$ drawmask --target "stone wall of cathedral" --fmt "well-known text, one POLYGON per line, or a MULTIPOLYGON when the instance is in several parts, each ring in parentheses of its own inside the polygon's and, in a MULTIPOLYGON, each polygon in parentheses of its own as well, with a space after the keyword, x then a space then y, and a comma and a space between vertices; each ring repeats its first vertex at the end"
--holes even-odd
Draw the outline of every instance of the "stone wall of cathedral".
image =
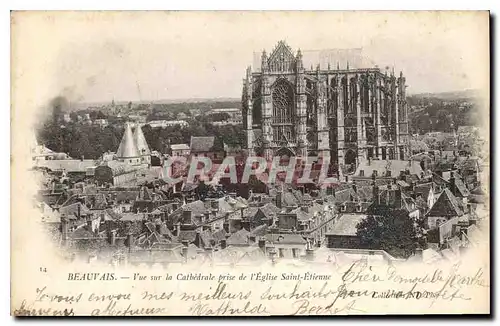
POLYGON ((278 155, 310 156, 331 157, 334 162, 353 168, 361 159, 406 159, 408 154, 408 123, 405 87, 405 79, 401 73, 399 77, 382 73, 379 68, 361 69, 322 69, 304 69, 300 49, 295 56, 285 42, 280 42, 268 58, 264 50, 261 59, 261 68, 259 72, 253 72, 248 67, 244 83, 242 100, 245 131, 247 135, 246 147, 249 155, 262 155, 269 159, 278 155))

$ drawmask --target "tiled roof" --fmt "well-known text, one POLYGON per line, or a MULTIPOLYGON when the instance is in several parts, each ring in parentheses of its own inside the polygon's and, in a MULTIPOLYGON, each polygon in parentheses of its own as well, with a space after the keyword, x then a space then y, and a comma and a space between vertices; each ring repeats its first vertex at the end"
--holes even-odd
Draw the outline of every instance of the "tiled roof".
POLYGON ((429 194, 435 187, 433 182, 427 182, 429 183, 419 184, 415 185, 415 193, 418 194, 422 194, 422 197, 426 199, 428 198, 429 194))
POLYGON ((391 177, 396 177, 403 171, 409 170, 410 174, 414 174, 420 176, 423 171, 419 163, 399 160, 362 160, 358 166, 355 173, 356 177, 360 175, 360 171, 363 170, 365 176, 371 176, 373 171, 377 171, 377 176, 387 176, 386 170, 391 170, 391 177))
POLYGON ((227 240, 227 245, 248 245, 250 244, 249 237, 250 232, 244 229, 242 229, 232 234, 227 240))
POLYGON ((370 202, 373 200, 373 187, 369 186, 364 186, 362 187, 357 187, 357 188, 356 192, 359 197, 360 202, 361 201, 370 202))
POLYGON ((264 224, 263 224, 254 228, 250 233, 251 235, 256 236, 264 236, 268 233, 268 229, 269 229, 268 225, 264 224))
POLYGON ((213 239, 217 241, 217 242, 222 240, 226 239, 226 235, 229 234, 223 229, 219 229, 221 230, 215 231, 212 235, 213 239))
POLYGON ((274 217, 274 216, 280 212, 280 209, 273 203, 268 203, 258 208, 264 215, 265 217, 270 218, 274 217))
POLYGON ((181 230, 177 239, 178 242, 182 242, 184 240, 188 240, 190 244, 191 243, 194 242, 196 238, 196 231, 194 230, 181 230))
POLYGON ((97 237, 95 235, 95 234, 88 230, 84 224, 83 226, 82 226, 78 228, 69 235, 72 239, 89 239, 97 237))
POLYGON ((122 213, 121 216, 121 221, 140 221, 145 219, 145 215, 141 213, 142 214, 130 213, 122 213))
POLYGON ((171 149, 174 150, 189 150, 190 148, 191 147, 187 144, 174 144, 170 145, 171 149))
POLYGON ((117 161, 106 161, 97 167, 98 170, 102 167, 106 167, 110 168, 114 176, 118 176, 124 174, 131 173, 135 171, 137 171, 137 167, 129 165, 129 164, 123 162, 117 161))
POLYGON ((90 211, 85 205, 78 202, 79 203, 74 203, 60 208, 59 211, 61 215, 61 216, 65 216, 71 218, 77 218, 78 214, 78 209, 80 206, 80 214, 82 215, 86 215, 90 214, 90 211))
POLYGON ((464 214, 456 198, 449 189, 445 189, 441 194, 428 213, 427 216, 443 217, 446 216, 452 217, 457 216, 461 216, 464 214))
POLYGON ((193 136, 192 135, 191 140, 190 148, 192 152, 206 152, 211 150, 214 145, 215 141, 215 137, 211 136, 212 137, 197 137, 193 136))
POLYGON ((305 239, 300 235, 298 234, 266 234, 266 240, 274 244, 280 244, 301 245, 305 245, 306 243, 305 239))
POLYGON ((335 194, 335 200, 337 203, 341 203, 356 200, 358 200, 359 197, 358 196, 351 186, 351 188, 344 189, 340 191, 336 191, 335 194))
POLYGON ((368 216, 364 214, 343 214, 337 220, 329 234, 335 235, 350 236, 355 236, 357 232, 357 227, 358 223, 368 216))
POLYGON ((468 190, 463 182, 459 177, 455 177, 454 180, 455 186, 457 190, 459 195, 462 197, 468 197, 470 194, 469 190, 468 190))

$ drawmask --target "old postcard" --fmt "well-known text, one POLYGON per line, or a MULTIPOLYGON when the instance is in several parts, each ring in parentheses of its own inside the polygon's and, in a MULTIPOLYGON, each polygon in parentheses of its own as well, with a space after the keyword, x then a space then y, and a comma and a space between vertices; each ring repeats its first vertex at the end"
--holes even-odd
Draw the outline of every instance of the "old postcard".
POLYGON ((11 206, 11 314, 17 316, 179 316, 364 315, 405 314, 490 314, 489 131, 490 94, 489 13, 476 11, 324 12, 33 12, 11 12, 12 95, 11 206))

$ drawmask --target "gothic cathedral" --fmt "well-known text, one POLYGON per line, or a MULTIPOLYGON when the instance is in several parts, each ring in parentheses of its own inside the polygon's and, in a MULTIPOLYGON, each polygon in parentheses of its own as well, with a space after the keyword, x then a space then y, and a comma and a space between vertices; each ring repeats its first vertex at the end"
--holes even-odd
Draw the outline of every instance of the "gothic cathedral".
POLYGON ((393 74, 382 73, 379 68, 353 69, 340 69, 337 62, 337 69, 320 69, 319 65, 314 69, 304 70, 302 53, 299 48, 295 56, 291 48, 282 40, 269 56, 262 51, 260 72, 253 72, 248 67, 244 81, 242 101, 244 126, 247 140, 246 149, 249 155, 262 155, 268 159, 277 156, 329 156, 333 162, 353 169, 361 159, 404 160, 408 154, 408 119, 405 92, 405 79, 402 74, 397 78, 393 74))

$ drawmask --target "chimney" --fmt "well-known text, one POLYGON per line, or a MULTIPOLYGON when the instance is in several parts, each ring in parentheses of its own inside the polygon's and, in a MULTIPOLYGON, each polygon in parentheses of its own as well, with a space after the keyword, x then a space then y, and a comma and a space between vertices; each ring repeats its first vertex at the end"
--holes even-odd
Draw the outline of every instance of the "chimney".
POLYGON ((77 203, 77 216, 79 220, 81 217, 81 203, 77 203))
POLYGON ((180 235, 181 228, 181 224, 182 223, 178 222, 174 224, 174 235, 177 237, 181 236, 180 235))
POLYGON ((116 230, 112 230, 110 234, 110 245, 114 246, 116 243, 116 230))
POLYGON ((184 210, 183 212, 183 216, 182 223, 185 224, 191 224, 192 222, 192 211, 190 210, 184 210))
POLYGON ((247 219, 242 219, 241 223, 242 229, 244 229, 248 231, 250 231, 250 221, 247 219))
POLYGON ((210 214, 209 212, 205 212, 204 215, 204 220, 201 222, 204 223, 210 220, 210 214))
POLYGON ((93 230, 92 219, 89 217, 88 217, 86 222, 88 230, 91 232, 93 232, 93 230))
POLYGON ((183 248, 182 246, 181 253, 182 257, 183 255, 184 261, 185 262, 187 262, 188 256, 188 248, 189 247, 185 246, 183 248))
POLYGON ((258 242, 258 245, 261 250, 265 251, 266 243, 266 242, 265 238, 260 238, 258 242))
POLYGON ((212 201, 211 202, 211 208, 215 211, 219 211, 219 202, 218 200, 214 200, 212 201))
POLYGON ((68 239, 68 221, 66 217, 64 216, 62 217, 61 218, 61 226, 62 240, 64 241, 68 239))
POLYGON ((129 248, 130 251, 134 243, 134 235, 131 233, 130 232, 127 236, 127 245, 129 248))
POLYGON ((394 190, 394 194, 395 202, 396 203, 398 208, 401 208, 403 206, 402 201, 402 194, 401 189, 397 188, 394 190))
POLYGON ((227 243, 226 239, 221 239, 220 242, 220 247, 221 249, 225 249, 227 247, 227 243))
POLYGON ((372 165, 371 164, 371 157, 369 157, 368 160, 368 166, 372 165))
POLYGON ((276 199, 276 206, 279 208, 283 208, 283 194, 281 190, 277 192, 276 199))
POLYGON ((314 260, 314 250, 311 248, 307 248, 306 251, 306 259, 311 261, 314 260))
POLYGON ((375 184, 373 186, 373 198, 374 202, 378 205, 380 205, 380 191, 379 187, 375 184))
POLYGON ((201 248, 201 242, 202 238, 201 240, 200 230, 196 230, 195 241, 195 245, 199 248, 201 248))

